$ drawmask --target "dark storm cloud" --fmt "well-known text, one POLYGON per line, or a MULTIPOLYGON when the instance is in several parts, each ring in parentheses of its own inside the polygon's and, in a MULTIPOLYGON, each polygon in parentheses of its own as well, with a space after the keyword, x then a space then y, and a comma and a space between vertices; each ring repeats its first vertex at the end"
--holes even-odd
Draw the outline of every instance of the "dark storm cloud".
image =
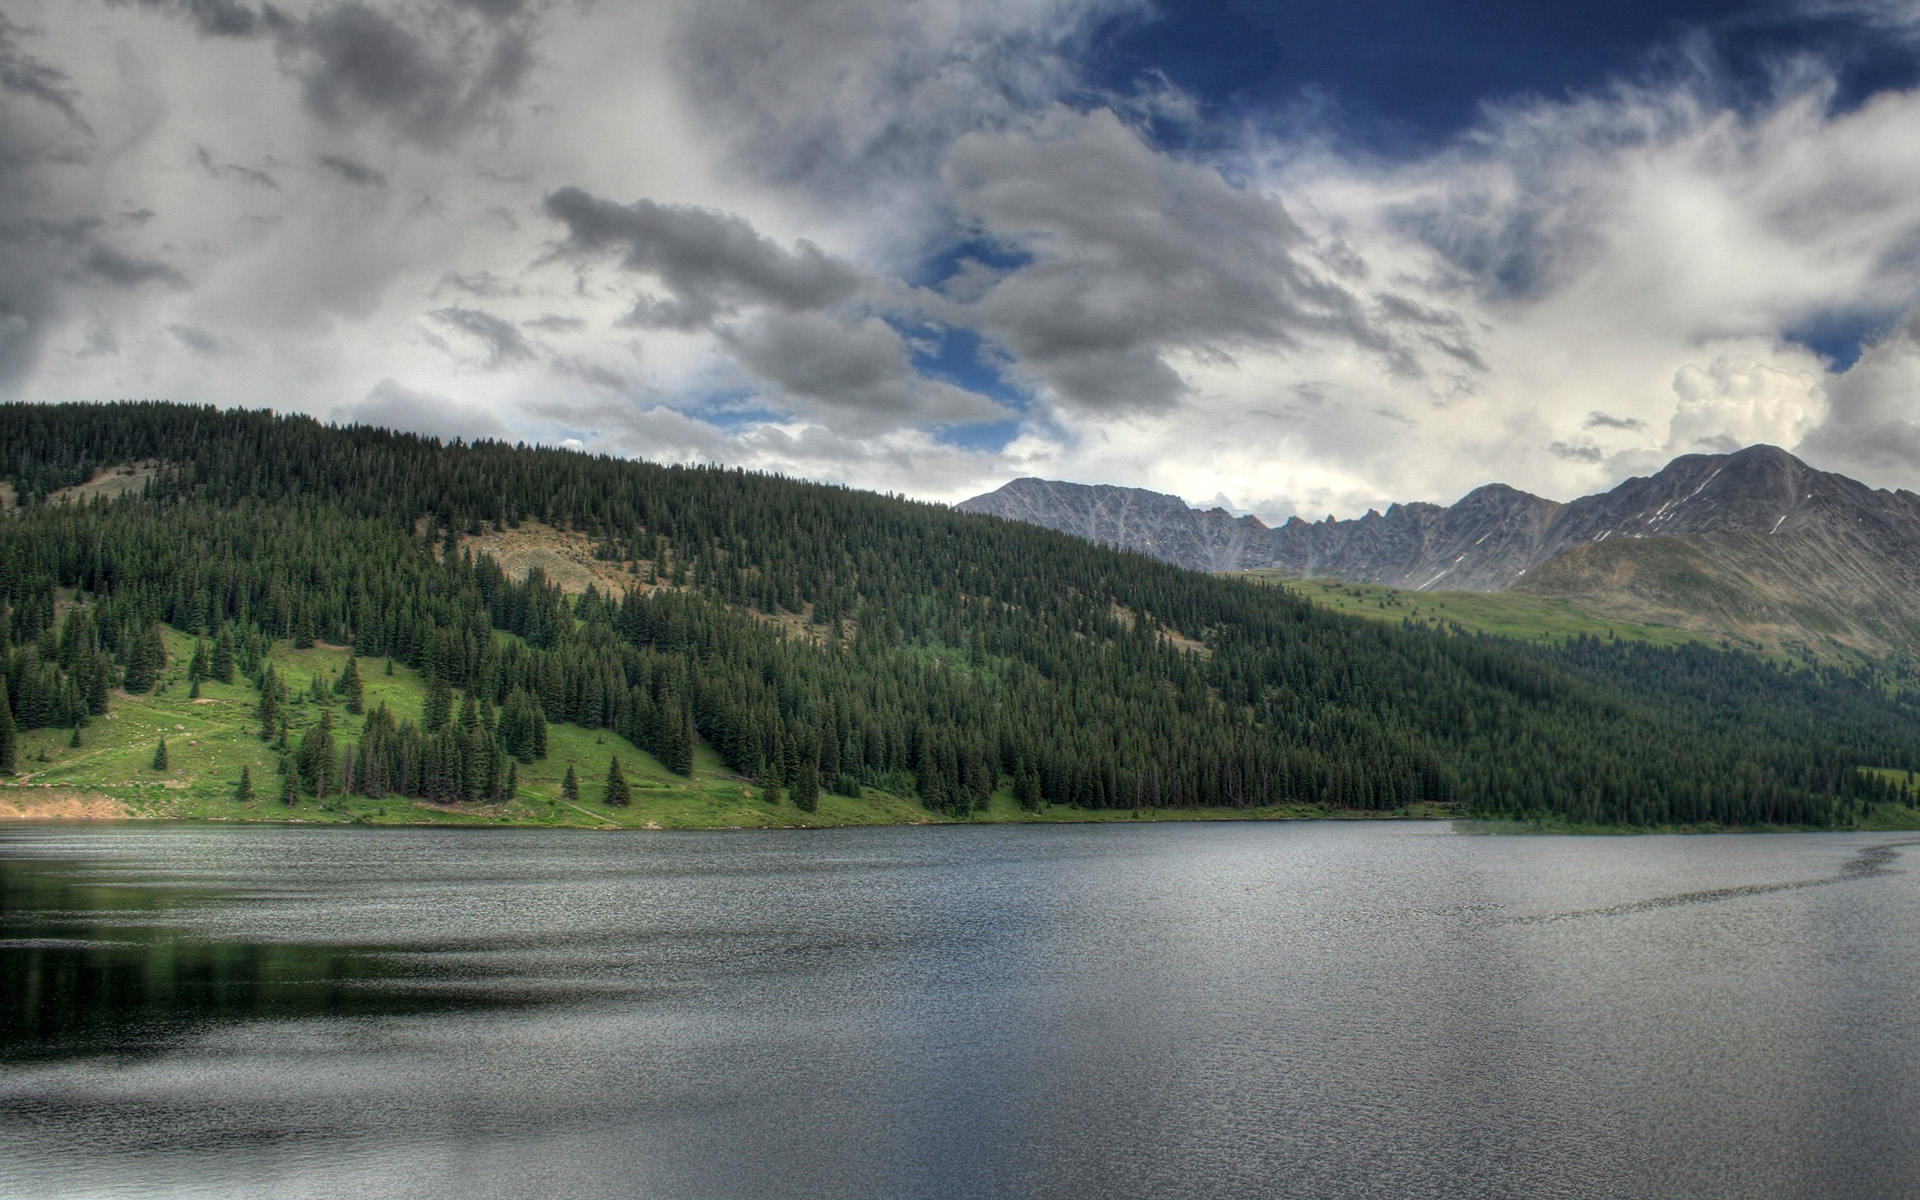
MULTIPOLYGON (((259 11, 232 0, 132 0, 140 7, 174 12, 189 19, 200 33, 206 36, 243 38, 254 36, 264 31, 267 22, 259 11)), ((124 3, 128 0, 113 0, 117 3, 124 3)))
POLYGON ((912 368, 906 343, 897 331, 876 316, 848 322, 820 312, 769 312, 721 330, 721 340, 750 371, 813 408, 829 408, 859 424, 888 424, 901 417, 949 424, 1004 419, 1012 415, 988 399, 941 382, 923 378, 912 368))
POLYGON ((94 245, 84 259, 83 266, 86 272, 92 276, 122 288, 132 288, 151 282, 162 282, 176 288, 186 288, 186 279, 175 268, 156 260, 135 257, 105 245, 94 245))
POLYGON ((326 122, 344 126, 372 118, 386 123, 405 136, 430 147, 440 145, 496 112, 499 102, 518 91, 534 61, 527 31, 490 21, 484 30, 443 45, 365 4, 349 3, 321 9, 303 23, 277 16, 273 29, 283 57, 303 83, 303 96, 309 110, 326 122))
POLYGON ((209 332, 189 326, 176 324, 167 326, 167 332, 192 351, 205 357, 218 357, 224 353, 225 347, 219 338, 209 332))
POLYGON ((1582 427, 1588 429, 1601 428, 1630 431, 1638 431, 1646 428, 1646 422, 1637 418, 1615 416, 1595 410, 1582 423, 1582 427))
POLYGON ((351 185, 386 188, 390 185, 384 173, 347 158, 336 155, 321 155, 315 161, 323 167, 351 185))
POLYGON ((441 321, 481 341, 489 348, 489 367, 496 367, 510 361, 530 360, 536 357, 534 350, 513 323, 483 311, 449 306, 435 311, 432 315, 441 321))
MULTIPOLYGON (((332 125, 352 125, 371 120, 385 123, 404 136, 423 145, 440 146, 497 113, 500 103, 520 90, 533 63, 529 8, 522 0, 450 0, 449 8, 398 8, 399 17, 357 0, 319 5, 302 20, 270 4, 254 9, 235 0, 129 0, 141 7, 174 13, 207 37, 270 38, 285 69, 300 81, 308 111, 332 125), (473 13, 478 19, 448 19, 455 10, 473 13)), ((342 169, 349 182, 370 182, 342 169)))
MULTIPOLYGON (((1036 374, 1070 404, 1095 410, 1152 410, 1168 408, 1187 388, 1165 355, 1182 351, 1217 360, 1237 345, 1292 347, 1309 335, 1349 342, 1381 355, 1398 375, 1418 375, 1417 359, 1384 326, 1395 322, 1419 326, 1420 341, 1432 341, 1436 332, 1465 334, 1457 318, 1397 301, 1375 319, 1363 298, 1318 275, 1301 259, 1308 240, 1278 201, 1232 187, 1216 172, 1157 153, 1108 111, 1057 122, 1040 136, 971 134, 957 142, 946 173, 959 207, 985 238, 1019 251, 1033 260, 968 289, 979 298, 941 309, 943 315, 986 331, 1013 352, 1022 370, 1036 374)), ((1472 356, 1471 348, 1449 341, 1449 353, 1472 356)))
POLYGON ((579 261, 617 253, 624 268, 658 277, 671 295, 642 301, 630 316, 633 323, 656 328, 694 329, 710 326, 715 319, 746 305, 766 305, 791 313, 822 309, 851 299, 861 287, 862 277, 853 267, 803 240, 790 251, 759 233, 739 216, 691 206, 663 205, 643 198, 628 206, 600 199, 570 186, 550 194, 544 203, 548 214, 565 225, 569 233, 558 253, 579 261))

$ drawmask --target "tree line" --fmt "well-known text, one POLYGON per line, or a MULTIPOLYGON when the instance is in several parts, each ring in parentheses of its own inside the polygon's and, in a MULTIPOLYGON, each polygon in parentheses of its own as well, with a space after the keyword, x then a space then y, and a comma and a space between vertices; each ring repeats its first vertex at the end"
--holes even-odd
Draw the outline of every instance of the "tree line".
POLYGON ((0 408, 0 451, 22 505, 0 528, 8 716, 17 727, 62 726, 99 716, 113 686, 150 686, 161 623, 202 639, 208 677, 224 662, 260 687, 262 734, 280 745, 301 788, 467 801, 504 795, 515 765, 543 757, 546 721, 613 730, 685 773, 701 740, 742 776, 801 797, 882 787, 961 814, 1007 786, 1022 803, 1121 808, 1310 804, 1366 810, 1445 801, 1487 814, 1556 816, 1601 824, 1830 824, 1895 793, 1857 765, 1920 765, 1920 727, 1878 679, 1817 671, 1774 676, 1737 653, 1579 643, 1553 650, 1370 623, 1320 610, 1282 591, 1194 573, 1027 525, 885 496, 714 467, 673 467, 487 441, 469 445, 294 416, 146 404, 0 408), (430 689, 420 721, 375 709, 347 746, 326 716, 293 739, 269 646, 338 643, 421 670, 430 689), (461 536, 537 522, 585 536, 631 586, 570 597, 537 571, 520 580, 461 550, 461 536), (48 503, 47 496, 133 460, 160 464, 143 495, 84 505, 48 503))

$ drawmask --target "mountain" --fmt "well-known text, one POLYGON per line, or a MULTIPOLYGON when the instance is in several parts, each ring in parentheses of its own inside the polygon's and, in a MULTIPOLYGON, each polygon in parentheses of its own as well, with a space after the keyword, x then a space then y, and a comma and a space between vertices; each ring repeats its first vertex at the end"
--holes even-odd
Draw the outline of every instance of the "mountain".
POLYGON ((1201 570, 1277 569, 1291 573, 1420 590, 1517 591, 1561 598, 1608 617, 1734 634, 1765 646, 1843 647, 1871 654, 1920 649, 1920 495, 1874 489, 1841 475, 1817 470, 1775 446, 1755 446, 1730 454, 1681 456, 1652 476, 1632 478, 1607 492, 1561 504, 1496 484, 1476 489, 1451 507, 1405 503, 1352 520, 1290 521, 1278 528, 1144 492, 1022 480, 959 505, 964 510, 1024 519, 1201 570))
POLYGON ((621 811, 625 823, 737 823, 741 805, 764 805, 772 824, 811 820, 820 805, 869 821, 1213 808, 1248 813, 1458 811, 1606 825, 1850 825, 1870 806, 1910 798, 1902 781, 1858 767, 1920 769, 1920 694, 1888 688, 1874 672, 1797 669, 1697 646, 1665 650, 1606 641, 1525 646, 1331 614, 1286 591, 1188 571, 1027 524, 738 470, 674 467, 484 441, 468 444, 263 413, 135 404, 0 407, 0 461, 15 500, 0 520, 0 767, 142 795, 155 784, 191 795, 198 814, 252 820, 298 808, 389 820, 389 809, 538 822, 621 811), (563 771, 589 744, 606 748, 606 783, 563 771))

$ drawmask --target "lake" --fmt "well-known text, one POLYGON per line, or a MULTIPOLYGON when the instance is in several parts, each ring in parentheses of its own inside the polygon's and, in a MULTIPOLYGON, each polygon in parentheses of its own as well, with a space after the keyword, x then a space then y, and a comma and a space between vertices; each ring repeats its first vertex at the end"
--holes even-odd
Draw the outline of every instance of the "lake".
POLYGON ((1840 834, 1592 838, 1462 836, 1443 823, 1325 823, 950 827, 642 835, 569 831, 24 824, 0 829, 0 1194, 9 1197, 1290 1197, 1838 1197, 1920 1195, 1920 846, 1911 835, 1840 834))

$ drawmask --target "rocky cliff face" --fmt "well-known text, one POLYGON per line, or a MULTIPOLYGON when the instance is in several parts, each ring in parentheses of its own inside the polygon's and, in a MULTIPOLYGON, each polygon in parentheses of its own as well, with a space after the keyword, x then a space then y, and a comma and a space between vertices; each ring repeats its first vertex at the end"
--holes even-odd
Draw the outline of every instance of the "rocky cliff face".
POLYGON ((1511 585, 1568 549, 1611 541, 1687 535, 1744 534, 1778 537, 1809 533, 1867 544, 1920 565, 1920 498, 1911 493, 1876 491, 1853 480, 1809 467, 1776 447, 1756 446, 1728 455, 1684 455, 1653 476, 1630 479, 1611 491, 1560 504, 1495 483, 1475 490, 1450 507, 1405 503, 1352 520, 1309 523, 1296 518, 1277 528, 1217 509, 1197 511, 1175 497, 1134 489, 1022 479, 960 504, 959 509, 1024 520, 1199 570, 1280 569, 1302 574, 1422 590, 1498 590, 1511 585))

